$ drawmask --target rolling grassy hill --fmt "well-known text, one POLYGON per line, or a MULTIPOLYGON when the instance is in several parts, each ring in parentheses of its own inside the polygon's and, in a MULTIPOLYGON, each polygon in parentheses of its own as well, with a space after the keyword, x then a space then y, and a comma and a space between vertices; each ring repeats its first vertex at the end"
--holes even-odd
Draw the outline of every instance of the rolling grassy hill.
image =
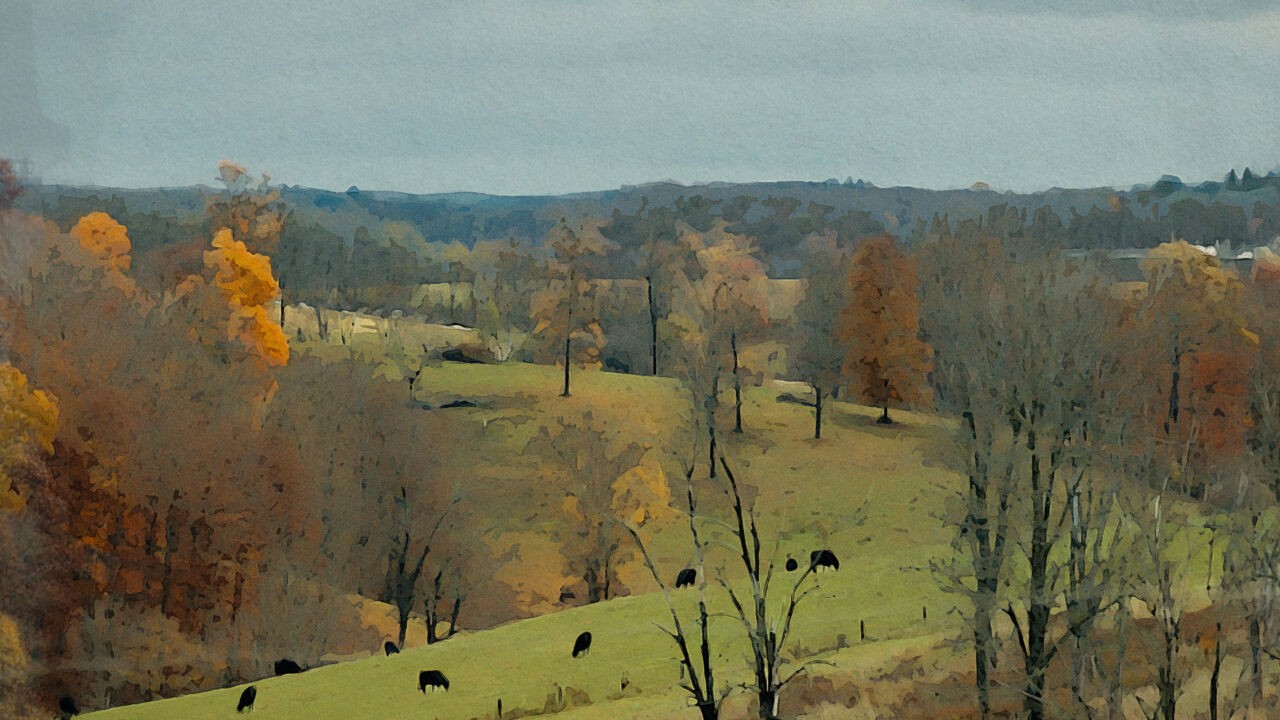
MULTIPOLYGON (((949 552, 947 531, 938 518, 949 495, 961 488, 958 477, 930 462, 946 432, 940 420, 903 411, 900 426, 875 426, 876 411, 847 403, 833 403, 823 441, 811 441, 810 409, 776 401, 778 390, 768 386, 747 391, 746 433, 727 438, 728 455, 742 479, 754 489, 766 552, 777 561, 780 576, 773 593, 781 598, 793 576, 780 572, 787 555, 804 559, 812 548, 829 547, 841 558, 841 571, 817 574, 818 591, 801 606, 794 634, 796 648, 832 664, 814 667, 814 674, 840 677, 893 667, 904 654, 920 655, 960 629, 953 598, 940 591, 928 568, 930 560, 949 552), (860 623, 865 623, 867 640, 860 639, 860 623)), ((494 717, 501 697, 506 717, 554 712, 573 718, 696 716, 680 688, 674 646, 654 623, 670 623, 664 600, 640 564, 632 561, 623 577, 635 595, 460 635, 432 646, 413 647, 392 658, 378 656, 319 668, 303 674, 260 681, 255 717, 289 719, 494 717), (451 679, 451 691, 419 695, 415 684, 419 669, 442 669, 451 679), (581 630, 590 630, 596 639, 588 659, 571 659, 572 641, 581 630)), ((493 428, 494 444, 485 450, 487 466, 515 462, 523 438, 548 422, 588 410, 636 433, 683 445, 674 417, 685 405, 675 381, 588 371, 576 373, 573 398, 559 398, 556 368, 525 365, 465 366, 450 363, 424 369, 421 398, 459 395, 487 400, 481 407, 457 409, 493 428)), ((97 719, 220 718, 233 716, 239 687, 90 714, 97 719)), ((712 631, 719 677, 727 687, 747 681, 748 647, 723 591, 711 583, 712 631)), ((648 543, 663 574, 671 577, 690 560, 687 525, 682 517, 647 526, 648 543)), ((735 580, 741 573, 723 548, 710 556, 707 569, 735 580)), ((496 499, 507 493, 529 499, 514 478, 497 478, 485 494, 496 499)), ((697 590, 684 589, 674 595, 689 624, 697 590)), ((930 657, 945 663, 955 654, 935 649, 930 657)), ((728 703, 742 705, 748 694, 740 691, 728 703)), ((699 475, 705 493, 712 487, 699 475)))

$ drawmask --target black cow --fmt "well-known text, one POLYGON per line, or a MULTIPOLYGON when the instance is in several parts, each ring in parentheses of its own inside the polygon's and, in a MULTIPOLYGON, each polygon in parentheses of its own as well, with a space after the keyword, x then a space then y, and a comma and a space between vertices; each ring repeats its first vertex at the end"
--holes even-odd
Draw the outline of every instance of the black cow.
POLYGON ((398 654, 400 651, 399 647, 393 642, 387 640, 384 644, 384 651, 385 655, 389 657, 394 654, 398 654))
POLYGON ((303 672, 303 668, 293 661, 287 658, 279 660, 274 663, 274 671, 276 676, 280 676, 288 674, 295 674, 303 672))
POLYGON ((837 571, 839 570, 839 561, 833 552, 828 549, 824 549, 811 552, 811 569, 815 571, 821 568, 828 567, 837 571))
POLYGON ((573 647, 572 656, 575 658, 585 657, 589 652, 592 641, 592 634, 588 631, 583 631, 576 639, 573 647))
POLYGON ((629 364, 614 357, 609 357, 605 359, 604 366, 606 370, 625 374, 630 372, 629 364))
POLYGON ((798 569, 798 563, 795 558, 788 557, 786 561, 785 568, 787 572, 792 572, 798 569))
POLYGON ((676 581, 675 586, 677 589, 693 585, 696 580, 696 569, 692 568, 686 568, 679 571, 676 581))
POLYGON ((252 711, 256 698, 256 687, 251 685, 244 690, 241 695, 237 707, 237 712, 243 713, 247 710, 252 711))
POLYGON ((438 687, 443 688, 446 693, 449 689, 450 683, 446 676, 440 670, 424 670, 419 673, 418 680, 419 691, 425 694, 425 690, 429 685, 433 690, 438 687))
POLYGON ((79 713, 78 706, 72 697, 64 695, 59 698, 58 705, 60 712, 60 716, 61 720, 68 720, 79 713))

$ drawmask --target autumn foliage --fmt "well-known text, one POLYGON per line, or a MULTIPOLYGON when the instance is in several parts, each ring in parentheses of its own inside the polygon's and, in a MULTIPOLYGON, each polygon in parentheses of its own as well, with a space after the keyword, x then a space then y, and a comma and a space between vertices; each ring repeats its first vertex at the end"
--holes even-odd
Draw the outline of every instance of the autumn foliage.
POLYGON ((270 261, 266 256, 250 252, 244 243, 233 239, 230 231, 225 229, 218 232, 212 240, 212 249, 204 254, 205 266, 214 272, 213 281, 228 304, 227 336, 229 340, 236 340, 251 354, 270 365, 285 365, 289 359, 288 345, 282 329, 268 317, 265 306, 279 294, 279 286, 272 275, 270 261))
POLYGON ((91 257, 107 269, 114 272, 128 273, 131 263, 131 244, 125 227, 103 212, 93 212, 81 218, 70 231, 69 235, 90 253, 91 257))
POLYGON ((280 328, 269 319, 265 307, 279 292, 267 257, 251 252, 226 229, 214 235, 201 272, 153 295, 130 278, 132 244, 127 229, 106 213, 90 212, 64 234, 48 225, 41 247, 21 255, 28 267, 3 289, 11 364, 0 365, 0 547, 7 554, 0 571, 25 577, 39 603, 6 600, 5 608, 22 624, 39 629, 26 646, 35 666, 61 677, 74 672, 114 693, 115 702, 134 701, 207 685, 226 670, 240 676, 253 661, 233 630, 258 602, 257 580, 270 543, 284 532, 305 537, 305 526, 297 511, 297 459, 265 421, 277 385, 272 370, 288 362, 288 345, 280 328), (105 648, 143 644, 143 626, 180 644, 197 637, 219 649, 207 670, 174 675, 156 667, 122 675, 107 670, 105 648), (108 611, 137 618, 138 626, 126 631, 101 623, 100 613, 108 611))
POLYGON ((843 368, 857 396, 882 410, 881 422, 889 422, 888 408, 926 404, 931 401, 931 391, 924 379, 931 366, 929 347, 919 338, 920 319, 919 281, 912 259, 900 249, 892 236, 881 235, 864 242, 854 253, 848 279, 851 297, 841 316, 839 335, 848 348, 843 368))

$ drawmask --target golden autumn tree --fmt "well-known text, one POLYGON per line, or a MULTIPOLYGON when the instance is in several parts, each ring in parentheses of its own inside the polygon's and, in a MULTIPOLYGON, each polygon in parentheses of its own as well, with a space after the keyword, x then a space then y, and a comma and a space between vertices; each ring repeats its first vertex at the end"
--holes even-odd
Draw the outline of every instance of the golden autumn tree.
POLYGON ((885 234, 868 239, 854 252, 848 277, 850 298, 841 315, 838 334, 848 348, 843 367, 844 375, 851 379, 854 395, 882 410, 878 423, 890 424, 889 408, 929 403, 932 395, 925 376, 931 368, 931 349, 920 338, 920 301, 918 293, 919 281, 912 259, 900 249, 892 236, 885 234))
POLYGON ((566 488, 561 507, 562 533, 560 537, 567 575, 581 579, 589 604, 619 595, 618 567, 631 557, 631 548, 625 542, 627 536, 621 518, 639 524, 649 519, 666 517, 670 494, 664 475, 643 461, 647 448, 623 434, 610 430, 607 423, 587 412, 581 416, 543 429, 530 448, 543 456, 558 459, 544 467, 548 486, 566 488))
POLYGON ((12 474, 32 461, 34 454, 38 451, 51 455, 58 418, 58 408, 55 399, 41 390, 29 388, 26 375, 8 363, 0 364, 0 511, 7 509, 18 509, 26 502, 23 494, 14 486, 12 474))
MULTIPOLYGON (((132 262, 132 245, 126 228, 105 212, 92 212, 83 216, 69 231, 68 236, 78 244, 79 253, 72 251, 67 254, 66 260, 79 269, 79 279, 90 284, 103 284, 120 290, 126 298, 135 295, 136 284, 128 275, 132 262)), ((72 250, 65 245, 63 250, 72 250)))
POLYGON ((106 213, 98 211, 90 213, 82 217, 69 231, 70 236, 77 241, 103 266, 124 273, 129 271, 131 264, 131 243, 127 234, 127 229, 106 213))
POLYGON ((227 340, 237 342, 250 354, 268 365, 281 366, 287 363, 289 355, 288 342, 281 327, 269 318, 265 306, 279 293, 279 286, 273 277, 269 257, 251 252, 244 243, 234 239, 230 230, 223 229, 217 233, 211 243, 213 249, 206 252, 204 258, 205 266, 214 272, 213 282, 228 306, 227 340))

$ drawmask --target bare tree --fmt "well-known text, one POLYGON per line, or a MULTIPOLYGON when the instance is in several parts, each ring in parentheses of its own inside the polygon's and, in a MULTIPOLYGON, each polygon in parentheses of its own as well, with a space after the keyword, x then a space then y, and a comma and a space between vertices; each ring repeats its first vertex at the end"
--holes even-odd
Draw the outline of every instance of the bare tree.
POLYGON ((750 585, 751 597, 741 596, 723 576, 719 580, 727 592, 749 640, 752 653, 754 686, 759 705, 758 712, 762 720, 778 719, 778 694, 785 685, 819 660, 798 661, 785 652, 796 610, 802 600, 816 589, 816 584, 802 588, 814 571, 815 564, 809 564, 792 585, 785 601, 771 610, 769 593, 773 578, 774 566, 772 561, 763 566, 761 556, 761 540, 752 505, 744 505, 737 479, 722 454, 719 459, 732 505, 734 517, 733 533, 741 561, 750 585), (787 665, 795 665, 788 671, 787 665))
POLYGON ((842 367, 848 346, 837 337, 838 317, 846 302, 845 265, 847 258, 838 246, 834 233, 811 236, 807 241, 808 253, 804 295, 796 309, 795 342, 796 354, 791 363, 798 377, 808 382, 814 391, 814 439, 821 439, 824 398, 835 390, 842 380, 842 367))
POLYGON ((973 602, 972 626, 980 714, 990 716, 990 672, 996 663, 990 617, 998 605, 1012 622, 1024 672, 1023 710, 1033 720, 1045 717, 1047 669, 1068 638, 1074 651, 1072 688, 1078 705, 1086 707, 1083 684, 1093 619, 1116 604, 1108 559, 1115 536, 1106 532, 1116 502, 1096 447, 1110 437, 1115 411, 1109 389, 1121 363, 1094 319, 1107 297, 1096 289, 1094 272, 1053 257, 1006 259, 997 245, 991 243, 977 268, 964 267, 951 272, 934 265, 929 289, 944 397, 960 415, 955 441, 969 482, 955 544, 963 559, 944 572, 952 589, 963 589, 973 602), (1054 636, 1050 619, 1059 597, 1066 595, 1069 625, 1064 636, 1054 636), (942 322, 965 330, 949 338, 942 322), (1054 558, 1066 554, 1066 564, 1054 558))
POLYGON ((398 614, 398 646, 404 646, 409 617, 418 595, 417 587, 428 554, 436 534, 451 508, 460 501, 456 498, 441 512, 418 553, 416 562, 411 560, 412 527, 407 490, 402 485, 400 496, 394 500, 402 512, 401 541, 393 547, 388 558, 388 570, 385 591, 386 596, 395 604, 398 614))
POLYGON ((646 566, 662 592, 672 619, 672 628, 659 627, 670 637, 679 650, 683 681, 681 685, 690 695, 704 720, 717 720, 720 704, 728 692, 727 688, 717 691, 714 669, 711 661, 712 653, 709 631, 710 613, 707 600, 707 576, 705 570, 705 544, 698 531, 697 509, 692 480, 694 465, 688 464, 685 471, 686 503, 694 556, 694 567, 698 580, 698 614, 695 623, 698 629, 697 663, 690 648, 690 635, 686 632, 671 596, 670 588, 663 580, 637 530, 631 525, 625 526, 639 548, 646 566))

